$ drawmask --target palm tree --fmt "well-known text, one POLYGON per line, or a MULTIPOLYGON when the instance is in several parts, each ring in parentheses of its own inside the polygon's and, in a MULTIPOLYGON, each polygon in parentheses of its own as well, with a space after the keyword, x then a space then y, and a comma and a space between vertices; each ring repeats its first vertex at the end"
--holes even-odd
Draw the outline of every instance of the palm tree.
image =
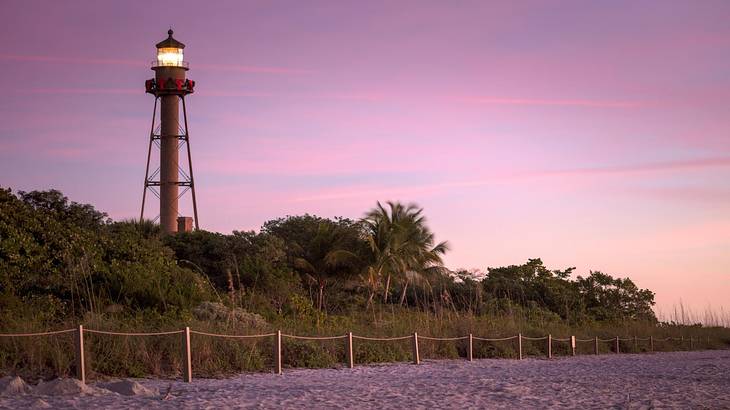
MULTIPOLYGON (((387 202, 388 210, 378 201, 376 208, 367 213, 362 222, 366 232, 366 239, 369 245, 372 256, 372 262, 368 268, 369 277, 381 278, 385 276, 385 284, 383 296, 383 301, 387 304, 391 279, 393 276, 403 277, 405 281, 404 292, 408 282, 406 272, 422 272, 442 266, 441 256, 449 249, 447 242, 435 243, 434 235, 427 226, 423 211, 414 204, 404 205, 398 202, 387 202)), ((371 291, 368 301, 368 307, 372 302, 375 292, 375 287, 371 286, 371 291)))
POLYGON ((324 303, 324 291, 330 280, 334 277, 348 274, 352 265, 358 260, 356 253, 346 249, 344 233, 342 228, 328 221, 320 221, 315 234, 307 244, 299 247, 297 254, 293 261, 294 267, 318 286, 317 304, 318 310, 322 311, 324 303))

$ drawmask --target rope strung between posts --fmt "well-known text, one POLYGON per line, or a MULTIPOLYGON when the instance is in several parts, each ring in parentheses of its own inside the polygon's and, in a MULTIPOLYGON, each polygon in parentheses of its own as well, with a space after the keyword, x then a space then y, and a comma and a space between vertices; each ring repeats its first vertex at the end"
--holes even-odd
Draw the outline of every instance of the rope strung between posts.
POLYGON ((288 337, 293 339, 308 340, 326 340, 343 339, 348 337, 348 335, 336 336, 323 336, 319 337, 309 336, 300 336, 288 334, 283 334, 282 332, 281 336, 284 337, 288 337))
POLYGON ((27 333, 5 334, 0 334, 0 337, 24 337, 39 336, 54 335, 66 333, 75 332, 77 329, 67 329, 63 330, 55 331, 51 331, 36 333, 27 333))
POLYGON ((532 338, 530 337, 522 336, 523 341, 524 340, 535 341, 543 340, 547 340, 547 336, 545 337, 532 338))
MULTIPOLYGON (((147 333, 137 332, 118 332, 89 329, 82 329, 85 333, 122 336, 159 336, 181 334, 185 332, 184 330, 161 332, 151 332, 147 333)), ((248 335, 236 335, 212 333, 190 330, 190 334, 195 334, 213 337, 232 338, 259 338, 276 336, 276 333, 272 333, 248 335)), ((56 335, 67 333, 76 332, 78 329, 66 329, 62 330, 32 333, 20 333, 0 334, 0 337, 26 337, 56 335)), ((331 336, 301 336, 289 334, 281 334, 281 336, 294 339, 307 340, 328 340, 345 339, 349 335, 331 336)), ((371 337, 352 335, 352 339, 357 339, 371 341, 396 341, 410 339, 414 336, 410 335, 399 337, 371 337)), ((424 336, 418 335, 419 339, 438 341, 449 341, 466 340, 470 336, 452 337, 444 338, 424 336)), ((484 338, 472 335, 472 339, 489 342, 506 341, 519 338, 519 336, 513 336, 501 338, 484 338)), ((601 339, 581 339, 576 338, 575 342, 593 342, 597 340, 600 342, 615 342, 617 338, 601 339)), ((549 336, 539 337, 532 337, 522 336, 522 340, 533 341, 547 340, 549 336)), ((656 338, 652 340, 655 342, 680 341, 683 338, 677 338, 667 337, 663 339, 656 338)), ((653 339, 649 338, 637 338, 618 338, 621 341, 649 341, 653 339)), ((559 342, 569 342, 571 339, 552 338, 552 341, 559 342)))
POLYGON ((352 335, 353 339, 357 339, 373 341, 389 341, 404 340, 413 338, 414 337, 410 335, 408 336, 399 337, 385 338, 379 338, 360 336, 352 335))
POLYGON ((249 335, 231 335, 211 333, 196 331, 191 329, 190 334, 196 334, 214 337, 233 338, 256 338, 276 336, 276 333, 263 334, 249 335))
POLYGON ((445 338, 440 338, 423 336, 419 335, 418 337, 419 339, 423 339, 437 341, 447 341, 464 340, 468 339, 468 336, 457 337, 445 338))
POLYGON ((505 341, 514 339, 518 338, 518 336, 514 336, 502 338, 484 338, 473 336, 473 339, 483 341, 495 342, 498 341, 505 341))
POLYGON ((114 332, 108 331, 104 331, 88 329, 83 329, 84 332, 100 334, 108 335, 129 336, 161 336, 166 335, 179 334, 184 333, 184 330, 173 331, 163 332, 141 333, 114 332))

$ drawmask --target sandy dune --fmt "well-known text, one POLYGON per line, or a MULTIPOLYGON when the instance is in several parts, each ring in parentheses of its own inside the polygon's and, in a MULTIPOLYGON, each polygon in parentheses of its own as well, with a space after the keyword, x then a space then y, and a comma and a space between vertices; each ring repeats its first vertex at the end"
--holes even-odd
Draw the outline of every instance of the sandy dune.
POLYGON ((222 380, 196 379, 192 384, 155 380, 126 381, 116 385, 99 384, 81 393, 47 395, 35 388, 29 393, 16 389, 8 389, 0 399, 0 408, 165 408, 298 407, 321 408, 345 407, 366 408, 653 408, 697 408, 730 409, 730 351, 706 351, 669 353, 584 356, 573 358, 511 360, 443 361, 426 362, 421 365, 401 364, 377 366, 361 366, 354 369, 289 370, 280 376, 269 374, 247 374, 222 380))

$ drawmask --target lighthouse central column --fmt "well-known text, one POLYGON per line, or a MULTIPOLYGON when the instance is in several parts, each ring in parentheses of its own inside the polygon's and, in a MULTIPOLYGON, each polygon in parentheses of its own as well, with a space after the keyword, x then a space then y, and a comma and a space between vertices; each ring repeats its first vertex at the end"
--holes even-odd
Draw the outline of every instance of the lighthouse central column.
POLYGON ((166 95, 160 97, 161 101, 160 115, 161 119, 160 170, 160 224, 163 232, 168 233, 177 232, 178 201, 179 188, 178 183, 178 160, 179 108, 179 102, 180 98, 176 95, 166 95))
MULTIPOLYGON (((180 129, 180 96, 175 92, 160 94, 160 185, 160 225, 163 233, 177 233, 179 182, 178 152, 180 129)), ((175 88, 176 82, 185 81, 186 71, 183 67, 166 66, 154 67, 157 82, 162 85, 161 89, 175 88)))

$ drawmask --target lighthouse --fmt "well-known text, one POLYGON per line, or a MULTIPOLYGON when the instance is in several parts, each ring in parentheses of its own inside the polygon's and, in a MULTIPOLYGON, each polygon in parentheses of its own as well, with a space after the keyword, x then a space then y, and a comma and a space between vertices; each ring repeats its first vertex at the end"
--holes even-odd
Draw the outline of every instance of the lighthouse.
POLYGON ((182 231, 191 231, 194 222, 195 229, 199 229, 199 225, 190 145, 185 97, 194 91, 195 82, 185 77, 190 66, 183 58, 184 44, 173 37, 173 30, 169 29, 167 38, 156 44, 157 55, 151 66, 156 75, 145 82, 145 91, 155 97, 149 141, 140 219, 144 221, 145 203, 148 192, 152 192, 159 200, 159 214, 154 220, 159 222, 163 234, 172 234, 182 231), (191 192, 194 218, 180 215, 179 200, 187 191, 191 192), (151 162, 154 147, 159 150, 159 166, 151 172, 151 162), (183 160, 183 167, 180 163, 180 154, 184 149, 188 161, 183 160))

